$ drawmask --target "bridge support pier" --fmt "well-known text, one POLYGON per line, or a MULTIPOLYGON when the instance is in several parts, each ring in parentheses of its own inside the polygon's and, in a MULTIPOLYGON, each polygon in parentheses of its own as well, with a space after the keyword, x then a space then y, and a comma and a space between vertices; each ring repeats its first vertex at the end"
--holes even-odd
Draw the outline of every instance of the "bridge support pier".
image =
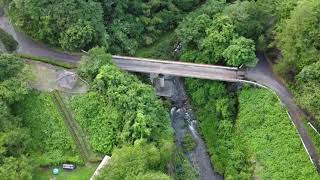
POLYGON ((154 86, 156 91, 156 93, 158 96, 165 97, 171 97, 173 94, 173 83, 172 76, 162 74, 158 74, 152 73, 150 75, 150 80, 154 86))

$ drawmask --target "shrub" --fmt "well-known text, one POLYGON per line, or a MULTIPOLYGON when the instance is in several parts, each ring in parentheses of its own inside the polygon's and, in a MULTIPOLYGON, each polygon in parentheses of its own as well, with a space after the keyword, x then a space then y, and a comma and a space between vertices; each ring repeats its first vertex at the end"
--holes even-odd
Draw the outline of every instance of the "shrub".
POLYGON ((183 137, 182 148, 184 153, 190 152, 192 150, 196 147, 196 143, 193 138, 191 134, 190 133, 186 133, 188 134, 185 134, 184 139, 183 137))

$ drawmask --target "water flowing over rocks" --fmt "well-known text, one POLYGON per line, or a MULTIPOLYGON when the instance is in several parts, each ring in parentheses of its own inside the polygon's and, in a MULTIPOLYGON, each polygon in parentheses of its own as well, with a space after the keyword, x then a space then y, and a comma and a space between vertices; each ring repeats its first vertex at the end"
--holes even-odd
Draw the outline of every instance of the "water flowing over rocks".
POLYGON ((207 151, 206 145, 201 136, 198 132, 197 122, 188 100, 184 87, 183 83, 181 79, 177 77, 172 77, 173 85, 172 87, 173 95, 169 98, 172 102, 173 106, 171 110, 172 127, 174 128, 175 132, 175 140, 177 147, 181 149, 183 139, 186 133, 191 132, 193 139, 196 143, 196 147, 192 150, 184 154, 188 159, 199 174, 199 179, 204 180, 220 180, 224 178, 214 171, 213 167, 210 160, 210 157, 207 151))

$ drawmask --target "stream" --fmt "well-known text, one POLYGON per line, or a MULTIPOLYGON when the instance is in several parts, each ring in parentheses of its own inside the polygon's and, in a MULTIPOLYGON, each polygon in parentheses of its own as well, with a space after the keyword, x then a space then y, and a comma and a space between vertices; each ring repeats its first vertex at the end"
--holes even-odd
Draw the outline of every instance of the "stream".
POLYGON ((210 157, 207 151, 206 145, 201 136, 198 132, 197 122, 187 97, 183 82, 180 77, 173 77, 173 89, 174 95, 170 99, 173 106, 171 110, 171 114, 172 126, 175 132, 175 138, 176 146, 181 149, 182 143, 185 133, 188 133, 188 131, 192 134, 193 138, 197 145, 194 149, 189 152, 184 154, 191 163, 197 172, 200 180, 222 180, 223 177, 213 170, 213 167, 211 163, 210 157))
MULTIPOLYGON (((181 144, 183 140, 184 136, 188 131, 192 134, 193 138, 197 145, 192 151, 184 154, 191 163, 199 175, 199 179, 204 180, 219 180, 224 178, 219 175, 213 170, 210 159, 206 149, 206 145, 197 131, 197 122, 195 118, 187 97, 182 80, 177 77, 173 77, 173 85, 172 89, 174 94, 170 99, 173 105, 171 112, 172 126, 175 131, 175 140, 177 147, 181 148, 181 144)), ((49 57, 53 57, 61 59, 66 59, 66 61, 72 60, 78 58, 71 55, 67 55, 47 49, 39 44, 34 42, 22 34, 15 31, 13 27, 7 19, 3 15, 3 10, 0 6, 0 27, 9 32, 17 39, 19 43, 19 47, 18 52, 45 56, 49 57)))

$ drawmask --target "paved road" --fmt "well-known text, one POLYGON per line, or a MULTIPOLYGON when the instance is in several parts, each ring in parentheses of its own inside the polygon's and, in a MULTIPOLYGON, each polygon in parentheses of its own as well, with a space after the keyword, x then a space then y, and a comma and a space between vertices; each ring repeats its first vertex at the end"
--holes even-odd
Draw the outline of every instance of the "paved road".
MULTIPOLYGON (((204 65, 167 61, 145 59, 120 56, 113 56, 113 58, 120 68, 130 71, 139 72, 156 73, 176 75, 176 76, 191 77, 216 80, 229 81, 233 82, 243 78, 243 72, 236 69, 218 66, 204 65)), ((295 103, 292 96, 288 90, 274 75, 271 68, 263 55, 258 55, 260 61, 256 68, 247 71, 245 77, 247 79, 269 87, 276 92, 282 101, 287 107, 292 120, 298 131, 307 151, 318 170, 320 170, 319 157, 311 140, 307 133, 307 132, 302 121, 302 117, 303 113, 295 103)), ((66 53, 53 50, 40 43, 35 42, 14 29, 6 18, 2 16, 0 19, 0 27, 14 36, 20 44, 18 51, 18 53, 29 54, 57 59, 70 62, 77 62, 81 59, 79 55, 73 55, 66 53)))
POLYGON ((74 62, 79 61, 80 57, 80 56, 76 55, 72 55, 54 50, 47 47, 41 43, 36 42, 32 40, 31 39, 20 32, 15 30, 15 29, 11 24, 7 18, 3 16, 0 16, 0 28, 1 28, 12 35, 19 43, 19 47, 18 48, 17 53, 28 54, 30 54, 40 56, 44 56, 46 57, 58 59, 70 62, 74 62))

